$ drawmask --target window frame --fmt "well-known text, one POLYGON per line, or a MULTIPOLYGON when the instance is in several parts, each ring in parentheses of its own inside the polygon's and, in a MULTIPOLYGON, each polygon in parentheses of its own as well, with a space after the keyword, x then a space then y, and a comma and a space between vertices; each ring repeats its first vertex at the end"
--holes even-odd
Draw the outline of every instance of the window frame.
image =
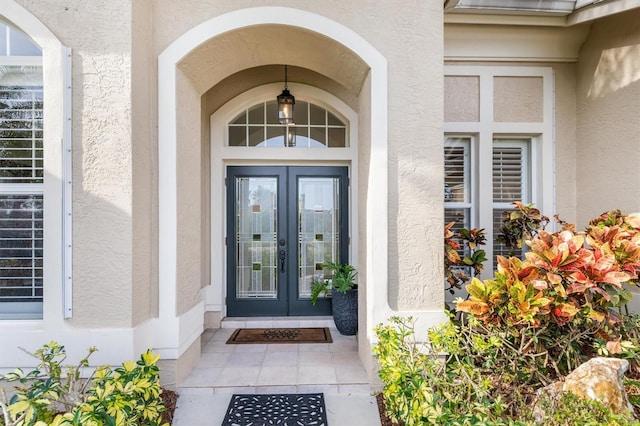
POLYGON ((267 99, 249 105, 241 112, 226 123, 227 131, 225 137, 225 146, 243 148, 278 148, 287 147, 327 149, 348 148, 350 144, 348 120, 338 112, 323 105, 311 101, 298 99, 298 106, 295 114, 300 118, 301 113, 300 104, 305 104, 306 119, 287 125, 281 124, 272 118, 277 114, 277 104, 275 99, 267 99), (285 142, 290 131, 296 137, 302 137, 308 140, 307 147, 297 142, 290 146, 278 144, 272 145, 268 142, 274 138, 269 138, 269 129, 282 129, 285 142), (330 129, 344 129, 344 146, 339 146, 330 145, 330 129), (230 134, 232 128, 244 128, 244 145, 232 144, 230 134), (311 122, 312 108, 321 109, 324 116, 324 124, 315 124, 311 122), (256 129, 261 128, 263 136, 261 142, 255 145, 251 143, 251 128, 256 129), (312 129, 321 129, 324 136, 324 143, 312 138, 312 129), (261 108, 262 114, 260 122, 251 122, 252 111, 261 108), (341 122, 341 124, 330 124, 331 115, 341 122), (269 117, 270 105, 272 109, 273 117, 269 117), (236 122, 244 115, 242 122, 236 122))
MULTIPOLYGON (((471 227, 484 228, 488 243, 484 248, 488 259, 493 261, 493 242, 497 236, 493 228, 493 169, 492 171, 494 141, 510 139, 530 139, 529 153, 530 201, 546 215, 551 217, 555 211, 554 120, 554 78, 553 69, 549 67, 523 66, 445 65, 445 77, 452 76, 475 77, 479 79, 479 91, 478 120, 473 122, 444 122, 444 145, 447 137, 473 137, 472 164, 472 185, 476 198, 473 204, 471 227), (495 77, 541 77, 543 94, 542 105, 542 122, 494 122, 494 81, 495 77), (491 186, 489 191, 483 190, 486 184, 491 186)), ((494 272, 487 265, 480 278, 490 278, 494 272)), ((452 206, 445 204, 445 208, 452 206)))
POLYGON ((10 333, 18 346, 24 345, 28 336, 24 331, 60 331, 65 327, 64 319, 72 317, 72 184, 72 118, 71 49, 63 45, 57 37, 40 21, 26 9, 10 1, 0 13, 0 22, 8 24, 25 34, 42 52, 42 56, 2 57, 2 65, 36 64, 43 67, 43 116, 47 118, 43 122, 43 159, 44 169, 43 200, 45 208, 43 215, 43 299, 42 308, 37 315, 9 315, 0 317, 0 333, 10 333))
MULTIPOLYGON (((25 82, 21 84, 9 84, 13 87, 22 87, 26 89, 37 87, 42 91, 43 114, 42 119, 42 125, 39 129, 43 134, 41 138, 42 144, 42 174, 41 181, 28 183, 20 182, 0 181, 0 196, 5 195, 33 195, 39 197, 43 200, 42 219, 40 219, 43 223, 41 231, 44 234, 44 220, 45 212, 44 204, 45 186, 45 169, 44 165, 45 157, 44 118, 44 64, 41 48, 35 43, 18 27, 10 23, 0 19, 0 30, 6 34, 4 50, 8 55, 0 56, 0 66, 25 66, 38 68, 40 81, 36 84, 25 82), (11 33, 21 36, 21 42, 30 42, 31 46, 21 46, 41 51, 39 56, 27 55, 12 55, 11 33)), ((31 258, 32 264, 31 289, 35 290, 40 287, 36 285, 36 281, 42 281, 42 294, 39 298, 32 294, 34 301, 0 301, 0 320, 43 320, 44 302, 44 254, 40 260, 42 272, 40 278, 35 274, 36 268, 35 263, 37 258, 34 254, 31 258)), ((36 157, 32 157, 31 170, 37 169, 35 165, 36 157)), ((32 252, 35 248, 37 238, 32 236, 32 252)), ((34 144, 37 139, 33 135, 31 139, 34 144)), ((44 245, 44 238, 43 234, 40 244, 44 245)), ((38 249, 44 253, 44 246, 38 249)), ((31 151, 36 149, 32 146, 31 151)))

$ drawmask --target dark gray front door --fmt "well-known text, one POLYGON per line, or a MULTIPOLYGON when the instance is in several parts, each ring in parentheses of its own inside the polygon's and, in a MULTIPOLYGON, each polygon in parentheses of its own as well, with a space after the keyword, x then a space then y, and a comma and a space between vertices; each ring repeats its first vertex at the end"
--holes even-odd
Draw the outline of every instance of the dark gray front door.
POLYGON ((231 166, 227 169, 227 316, 259 316, 326 315, 331 311, 330 299, 320 299, 314 307, 309 299, 312 282, 325 276, 321 265, 326 261, 348 262, 348 171, 346 167, 307 167, 231 166))

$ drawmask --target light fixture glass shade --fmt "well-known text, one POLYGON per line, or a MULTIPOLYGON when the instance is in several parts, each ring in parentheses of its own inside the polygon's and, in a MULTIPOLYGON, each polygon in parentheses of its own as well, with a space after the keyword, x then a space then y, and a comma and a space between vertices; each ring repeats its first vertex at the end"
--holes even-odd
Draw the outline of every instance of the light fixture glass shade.
POLYGON ((287 125, 286 128, 286 136, 285 134, 286 142, 286 146, 289 147, 295 147, 296 145, 296 128, 292 126, 287 125))
POLYGON ((294 121, 294 110, 295 100, 294 96, 290 94, 289 90, 285 88, 279 96, 277 96, 278 110, 278 119, 280 124, 292 124, 294 121))

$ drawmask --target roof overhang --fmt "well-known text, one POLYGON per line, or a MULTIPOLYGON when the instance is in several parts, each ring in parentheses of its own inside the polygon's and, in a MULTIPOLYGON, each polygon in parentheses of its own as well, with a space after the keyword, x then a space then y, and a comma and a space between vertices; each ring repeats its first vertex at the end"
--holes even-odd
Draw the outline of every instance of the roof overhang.
MULTIPOLYGON (((575 10, 577 0, 450 0, 446 0, 444 6, 445 12, 454 13, 478 13, 532 15, 555 16, 567 16, 575 10)), ((579 0, 582 4, 586 1, 593 4, 593 0, 579 0)))

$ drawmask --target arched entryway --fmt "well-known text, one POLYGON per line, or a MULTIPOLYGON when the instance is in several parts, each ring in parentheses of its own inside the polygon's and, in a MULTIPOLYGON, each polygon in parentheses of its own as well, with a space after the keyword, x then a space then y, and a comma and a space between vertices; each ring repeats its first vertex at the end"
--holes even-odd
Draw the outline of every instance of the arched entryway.
MULTIPOLYGON (((211 186, 213 177, 222 178, 223 162, 219 171, 209 165, 216 154, 209 142, 211 137, 208 116, 228 102, 255 87, 275 83, 282 88, 282 63, 304 71, 294 82, 320 89, 346 104, 358 114, 358 153, 352 160, 357 166, 358 187, 351 195, 358 207, 352 214, 358 218, 359 247, 350 260, 360 266, 360 283, 368 290, 361 293, 359 318, 367 339, 362 339, 363 348, 370 348, 372 324, 383 320, 390 312, 387 301, 387 174, 386 124, 387 104, 386 61, 371 45, 351 30, 335 22, 311 13, 289 8, 256 8, 238 11, 217 17, 190 30, 168 47, 159 57, 159 289, 160 321, 173 331, 159 338, 159 345, 187 347, 188 334, 198 331, 203 315, 222 314, 224 303, 202 295, 220 286, 215 277, 224 276, 224 261, 207 237, 224 221, 214 219, 217 204, 209 197, 217 190, 211 186)), ((277 164, 290 164, 301 160, 291 151, 281 153, 277 164)), ((337 161, 321 154, 313 161, 326 162, 337 161)), ((239 162, 252 163, 249 158, 239 162)))

